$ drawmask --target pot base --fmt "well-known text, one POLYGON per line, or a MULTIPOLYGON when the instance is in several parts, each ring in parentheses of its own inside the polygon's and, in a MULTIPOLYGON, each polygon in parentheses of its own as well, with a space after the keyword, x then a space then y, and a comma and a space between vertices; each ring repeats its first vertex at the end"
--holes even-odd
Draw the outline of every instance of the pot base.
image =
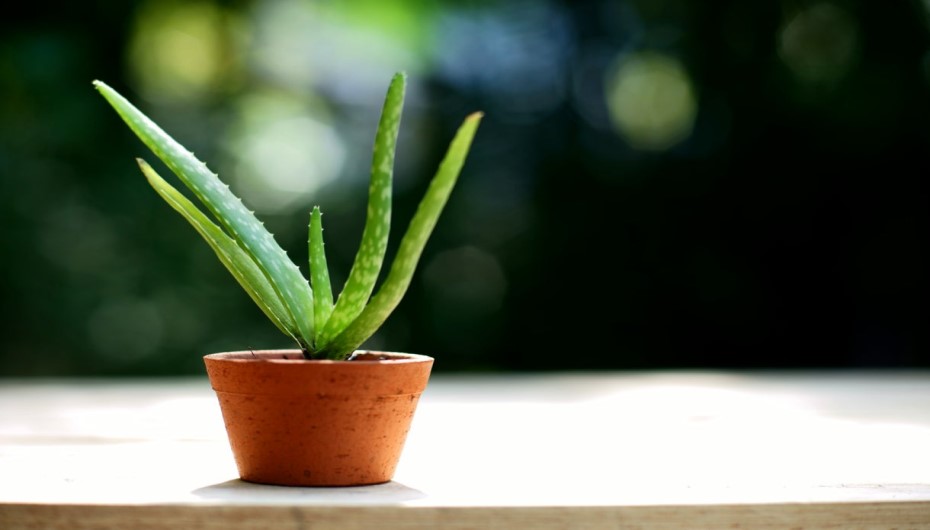
POLYGON ((360 352, 358 359, 349 361, 305 361, 298 350, 234 352, 206 356, 205 361, 212 385, 218 397, 235 459, 242 479, 250 482, 294 486, 346 486, 385 483, 392 478, 421 393, 426 385, 433 360, 429 357, 385 352, 360 352))

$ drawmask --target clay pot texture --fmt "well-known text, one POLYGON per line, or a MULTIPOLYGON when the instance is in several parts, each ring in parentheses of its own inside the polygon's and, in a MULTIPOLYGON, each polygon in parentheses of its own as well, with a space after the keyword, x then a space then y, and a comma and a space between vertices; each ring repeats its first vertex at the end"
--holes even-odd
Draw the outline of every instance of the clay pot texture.
POLYGON ((392 479, 420 396, 427 384, 433 360, 428 356, 388 352, 357 352, 352 361, 305 360, 298 349, 217 353, 203 357, 211 384, 217 395, 240 477, 249 482, 295 486, 345 486, 383 483, 392 479))

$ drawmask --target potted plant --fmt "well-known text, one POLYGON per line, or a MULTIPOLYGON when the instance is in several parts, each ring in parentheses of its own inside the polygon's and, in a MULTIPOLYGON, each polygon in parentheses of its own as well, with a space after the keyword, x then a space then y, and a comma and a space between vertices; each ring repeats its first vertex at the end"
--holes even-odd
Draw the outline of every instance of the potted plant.
POLYGON ((314 206, 309 219, 309 283, 268 231, 214 173, 112 88, 97 80, 93 84, 143 143, 177 175, 217 223, 157 174, 147 162, 137 159, 143 174, 158 194, 192 225, 261 310, 279 330, 296 341, 298 349, 230 352, 205 355, 205 363, 212 387, 216 391, 240 476, 247 481, 285 485, 363 485, 391 480, 419 397, 426 385, 434 359, 421 355, 356 350, 377 330, 404 296, 424 247, 458 177, 482 115, 475 112, 463 121, 411 221, 384 281, 372 297, 385 255, 390 224, 393 164, 407 78, 401 73, 395 75, 387 92, 375 139, 366 220, 359 249, 341 294, 334 300, 324 248, 321 210, 314 206))

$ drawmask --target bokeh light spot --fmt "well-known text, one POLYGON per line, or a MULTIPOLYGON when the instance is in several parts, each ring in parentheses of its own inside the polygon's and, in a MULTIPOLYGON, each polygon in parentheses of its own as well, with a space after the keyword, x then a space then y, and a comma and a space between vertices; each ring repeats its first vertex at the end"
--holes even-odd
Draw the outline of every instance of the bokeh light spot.
POLYGON ((553 111, 563 100, 568 89, 568 81, 563 72, 567 69, 575 44, 569 17, 566 12, 550 2, 530 1, 517 1, 497 4, 491 3, 479 7, 447 7, 437 19, 437 48, 436 61, 437 75, 447 82, 462 89, 479 91, 489 95, 498 108, 490 110, 495 115, 524 120, 528 115, 553 111))
POLYGON ((95 353, 112 360, 123 362, 131 362, 154 354, 162 344, 164 323, 156 305, 150 301, 126 298, 109 301, 97 308, 90 316, 87 322, 87 331, 95 353))
POLYGON ((150 99, 168 101, 188 101, 200 98, 217 88, 230 64, 231 50, 228 45, 231 21, 230 16, 215 5, 206 2, 168 3, 155 1, 143 5, 138 12, 128 49, 128 66, 140 89, 150 99))
POLYGON ((689 136, 693 127, 697 111, 697 103, 692 81, 680 63, 672 57, 653 52, 640 52, 618 58, 606 74, 606 94, 609 113, 614 126, 634 148, 642 150, 664 150, 673 146, 689 136))
POLYGON ((267 0, 256 4, 253 10, 254 40, 250 57, 251 67, 257 76, 274 84, 292 89, 317 89, 325 85, 332 89, 332 98, 359 103, 383 95, 383 83, 396 71, 405 70, 412 74, 424 71, 434 47, 428 44, 430 10, 426 4, 410 5, 405 1, 385 2, 370 0, 347 2, 317 2, 309 0, 267 0))
POLYGON ((428 319, 432 331, 444 350, 461 354, 467 353, 474 359, 476 352, 485 352, 499 330, 500 322, 499 314, 503 309, 508 286, 508 280, 499 260, 491 253, 473 246, 464 246, 442 252, 430 259, 423 271, 422 277, 427 297, 428 319))
POLYGON ((237 192, 246 197, 250 206, 262 212, 284 213, 304 206, 321 187, 335 179, 341 172, 346 156, 346 146, 322 110, 306 104, 302 98, 281 93, 265 92, 244 97, 239 103, 236 124, 231 128, 228 141, 229 155, 232 159, 232 176, 237 186, 237 192))
POLYGON ((779 54, 782 60, 802 82, 816 84, 833 82, 848 71, 856 55, 857 29, 855 21, 848 12, 832 4, 819 2, 797 13, 781 29, 779 41, 779 54))
POLYGON ((480 316, 495 312, 501 308, 507 288, 506 277, 498 260, 490 253, 472 246, 465 246, 440 253, 432 259, 424 269, 423 277, 429 291, 443 309, 457 315, 480 316))

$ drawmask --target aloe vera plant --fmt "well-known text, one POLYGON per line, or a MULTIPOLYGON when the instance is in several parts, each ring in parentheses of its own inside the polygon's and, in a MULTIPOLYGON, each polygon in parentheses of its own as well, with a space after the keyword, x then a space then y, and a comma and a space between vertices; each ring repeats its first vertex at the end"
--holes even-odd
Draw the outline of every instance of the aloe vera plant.
POLYGON ((346 359, 367 339, 377 331, 404 296, 424 247, 442 211, 461 170, 482 116, 480 112, 469 115, 458 130, 411 221, 385 279, 372 297, 384 261, 391 221, 393 166, 406 86, 406 75, 398 72, 390 82, 376 134, 368 194, 367 217, 358 251, 344 287, 334 300, 324 248, 321 210, 314 206, 309 218, 309 282, 256 217, 215 173, 117 92, 101 81, 94 81, 94 86, 149 149, 175 173, 218 224, 160 176, 142 158, 137 160, 144 176, 159 195, 193 226, 252 299, 277 328, 295 340, 307 359, 346 359))

